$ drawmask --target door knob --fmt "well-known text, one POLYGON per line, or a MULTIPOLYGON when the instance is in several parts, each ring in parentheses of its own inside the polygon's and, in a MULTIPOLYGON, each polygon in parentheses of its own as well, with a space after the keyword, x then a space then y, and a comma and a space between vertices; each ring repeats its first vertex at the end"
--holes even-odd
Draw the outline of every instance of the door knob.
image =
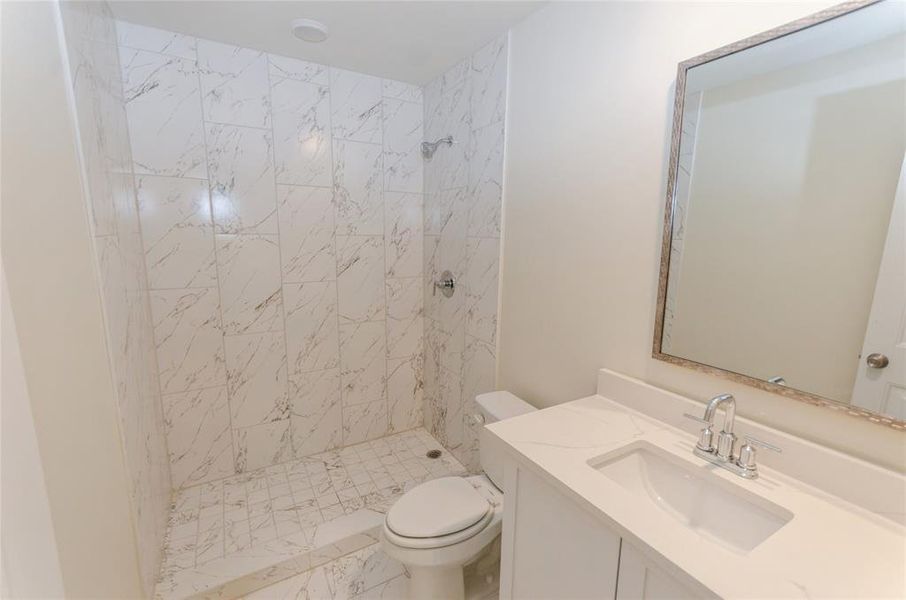
POLYGON ((888 357, 882 354, 878 353, 872 353, 867 356, 866 361, 867 365, 872 368, 881 369, 885 368, 889 365, 889 361, 888 357))

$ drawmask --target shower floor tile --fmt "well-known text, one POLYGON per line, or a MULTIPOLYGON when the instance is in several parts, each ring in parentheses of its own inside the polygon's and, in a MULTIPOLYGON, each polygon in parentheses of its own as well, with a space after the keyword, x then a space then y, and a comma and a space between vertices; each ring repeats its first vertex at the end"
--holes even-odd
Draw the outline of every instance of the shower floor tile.
MULTIPOLYGON (((373 544, 339 559, 331 561, 307 572, 293 576, 246 595, 242 600, 397 600, 408 597, 409 576, 402 564, 386 555, 379 544, 373 544)), ((479 565, 467 567, 464 573, 465 593, 466 600, 497 600, 499 596, 499 561, 495 561, 480 570, 479 565)))
POLYGON ((422 428, 398 434, 181 490, 176 494, 170 515, 161 574, 156 590, 157 598, 168 599, 210 594, 220 597, 235 597, 291 575, 301 573, 374 543, 386 510, 404 491, 426 480, 444 476, 464 474, 467 470, 447 451, 438 459, 426 458, 427 451, 443 447, 422 428))

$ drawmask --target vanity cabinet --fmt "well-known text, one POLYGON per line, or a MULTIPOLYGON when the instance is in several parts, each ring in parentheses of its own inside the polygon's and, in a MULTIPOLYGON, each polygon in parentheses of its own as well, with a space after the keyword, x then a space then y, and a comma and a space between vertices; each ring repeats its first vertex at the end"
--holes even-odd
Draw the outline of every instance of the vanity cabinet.
POLYGON ((688 589, 680 582, 662 569, 656 566, 631 545, 623 541, 621 547, 618 579, 618 583, 615 596, 616 600, 692 600, 701 596, 688 589))
POLYGON ((505 503, 502 541, 500 599, 537 599, 568 598, 572 600, 589 599, 678 599, 696 597, 678 581, 657 567, 600 521, 532 472, 508 463, 505 477, 505 503))

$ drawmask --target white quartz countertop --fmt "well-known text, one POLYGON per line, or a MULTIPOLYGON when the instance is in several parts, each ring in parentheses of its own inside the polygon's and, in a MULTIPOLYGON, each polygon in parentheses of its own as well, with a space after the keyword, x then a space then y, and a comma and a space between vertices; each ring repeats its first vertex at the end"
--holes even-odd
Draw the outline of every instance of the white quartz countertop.
POLYGON ((718 596, 728 598, 906 598, 906 529, 869 511, 768 468, 760 467, 758 480, 747 480, 692 455, 695 437, 601 396, 592 396, 487 426, 487 443, 502 446, 521 466, 539 475, 588 510, 653 559, 663 563, 672 572, 692 579, 718 596), (794 513, 792 520, 747 554, 728 547, 695 532, 661 510, 638 502, 633 494, 594 469, 587 462, 636 441, 648 442, 794 513))

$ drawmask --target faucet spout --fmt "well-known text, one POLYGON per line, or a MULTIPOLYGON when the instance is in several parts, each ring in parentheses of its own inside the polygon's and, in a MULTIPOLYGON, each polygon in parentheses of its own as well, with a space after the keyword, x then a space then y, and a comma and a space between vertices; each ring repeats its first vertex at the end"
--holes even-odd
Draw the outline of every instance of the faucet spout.
POLYGON ((733 433, 735 421, 735 399, 732 394, 726 393, 713 397, 709 402, 706 407, 704 418, 713 424, 716 412, 719 408, 723 407, 725 411, 725 416, 722 431, 724 433, 733 433))

